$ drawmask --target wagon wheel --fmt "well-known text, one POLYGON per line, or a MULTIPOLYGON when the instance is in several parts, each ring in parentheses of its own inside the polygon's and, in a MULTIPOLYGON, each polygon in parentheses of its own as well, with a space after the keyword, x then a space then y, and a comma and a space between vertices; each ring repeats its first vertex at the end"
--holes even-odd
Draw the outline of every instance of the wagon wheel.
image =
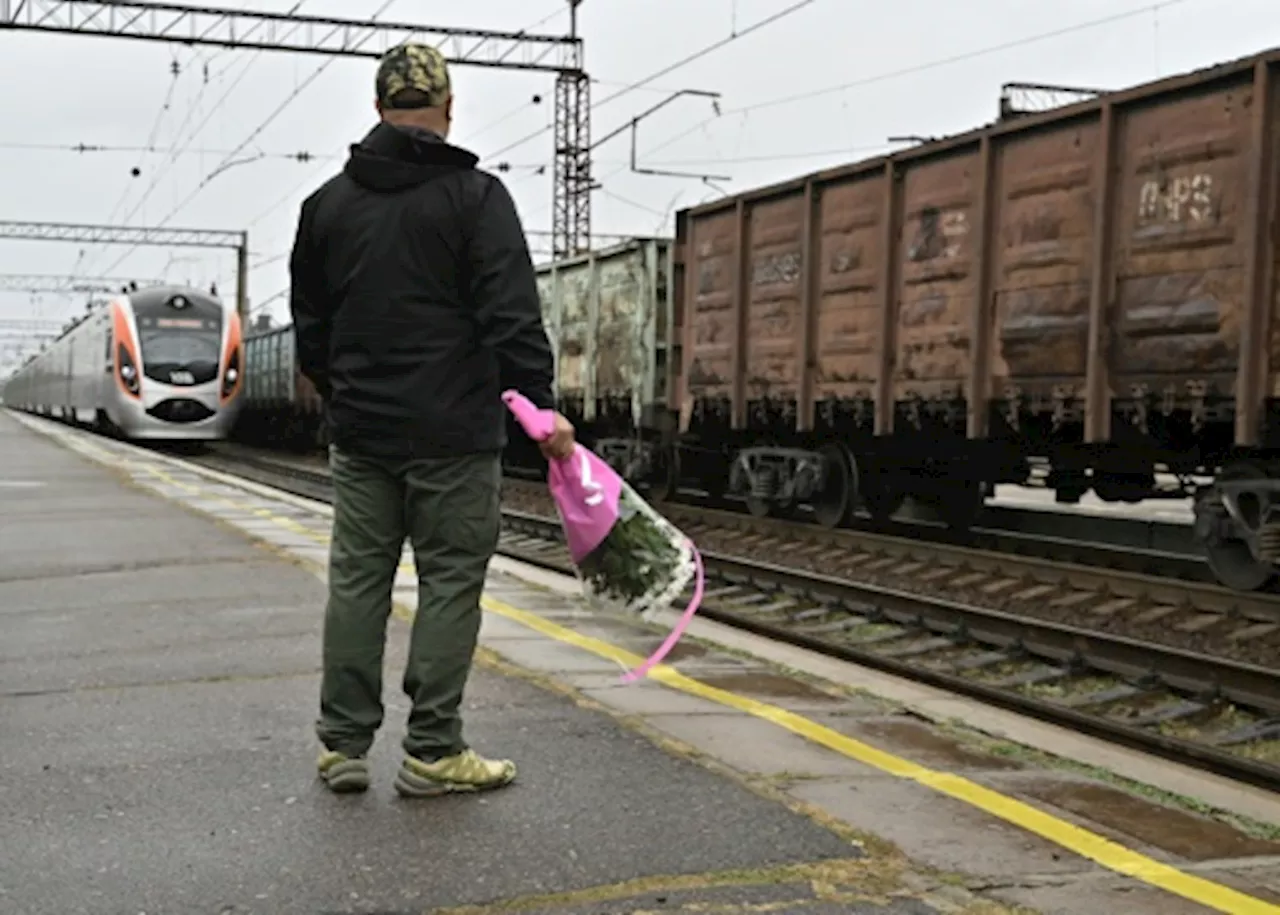
POLYGON ((786 514, 787 510, 794 506, 794 500, 788 500, 788 504, 784 504, 773 497, 778 488, 778 476, 773 466, 766 464, 757 469, 753 475, 754 479, 748 478, 748 491, 744 498, 746 508, 752 516, 757 518, 776 517, 786 514), (755 490, 758 483, 768 495, 757 495, 755 490))
MULTIPOLYGON (((1256 557, 1248 540, 1238 536, 1219 537, 1211 536, 1203 539, 1208 563, 1218 581, 1229 589, 1240 591, 1258 591, 1268 587, 1277 577, 1276 569, 1271 563, 1256 557)), ((1217 478, 1223 482, 1237 482, 1269 479, 1264 469, 1252 464, 1240 462, 1229 465, 1217 478)), ((1255 499, 1242 500, 1241 513, 1254 538, 1264 519, 1265 506, 1258 506, 1255 499)), ((1207 512, 1214 521, 1226 514, 1226 508, 1219 503, 1208 507, 1207 512)))
POLYGON ((851 512, 857 490, 857 470, 853 457, 843 444, 836 443, 823 446, 818 452, 824 462, 825 477, 822 489, 812 500, 814 518, 821 527, 832 528, 840 526, 847 520, 851 512))
POLYGON ((745 500, 748 511, 753 517, 760 518, 766 518, 770 515, 772 507, 769 500, 754 496, 748 495, 745 500))

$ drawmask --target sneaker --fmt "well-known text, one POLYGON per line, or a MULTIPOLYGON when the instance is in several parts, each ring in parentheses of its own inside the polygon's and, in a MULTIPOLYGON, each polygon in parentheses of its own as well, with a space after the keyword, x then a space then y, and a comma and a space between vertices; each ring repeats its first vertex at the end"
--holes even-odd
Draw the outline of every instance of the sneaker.
POLYGON ((411 756, 406 756, 397 775, 394 785, 400 796, 412 798, 430 797, 453 793, 486 791, 507 786, 516 778, 516 766, 509 760, 491 760, 483 758, 470 748, 459 754, 428 763, 411 756))
POLYGON ((363 757, 349 757, 339 752, 326 750, 321 753, 317 765, 319 776, 330 790, 336 793, 346 793, 363 792, 369 787, 370 781, 368 761, 363 757))

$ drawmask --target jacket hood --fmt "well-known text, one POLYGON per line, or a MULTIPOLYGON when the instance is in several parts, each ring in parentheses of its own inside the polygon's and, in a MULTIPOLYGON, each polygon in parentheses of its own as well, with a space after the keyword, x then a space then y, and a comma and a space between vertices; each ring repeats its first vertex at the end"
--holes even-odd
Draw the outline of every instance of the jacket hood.
POLYGON ((446 142, 438 135, 428 131, 401 127, 381 122, 358 143, 350 145, 350 156, 344 168, 345 173, 359 185, 375 191, 396 191, 420 185, 441 176, 463 170, 473 169, 479 158, 470 152, 446 142))

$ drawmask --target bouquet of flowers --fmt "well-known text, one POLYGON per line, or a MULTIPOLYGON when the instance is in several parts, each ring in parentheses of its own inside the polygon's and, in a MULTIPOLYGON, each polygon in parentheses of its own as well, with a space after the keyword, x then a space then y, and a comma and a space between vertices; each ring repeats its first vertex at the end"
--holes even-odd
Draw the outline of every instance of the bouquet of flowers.
MULTIPOLYGON (((700 604, 703 588, 702 560, 693 542, 637 495, 602 459, 579 444, 568 458, 549 460, 548 484, 562 524, 568 549, 589 604, 593 607, 647 618, 671 604, 696 577, 694 594, 676 627, 653 655, 623 679, 630 682, 643 676, 675 646, 700 604)), ((514 390, 503 393, 503 401, 530 438, 540 442, 552 435, 555 419, 554 412, 538 408, 514 390)))

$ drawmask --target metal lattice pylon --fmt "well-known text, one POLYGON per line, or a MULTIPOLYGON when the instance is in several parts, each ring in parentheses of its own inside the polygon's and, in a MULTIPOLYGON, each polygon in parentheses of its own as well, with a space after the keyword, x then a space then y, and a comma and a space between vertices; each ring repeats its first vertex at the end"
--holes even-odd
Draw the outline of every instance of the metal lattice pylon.
POLYGON ((552 256, 558 258, 578 254, 589 247, 591 236, 591 193, 592 187, 590 141, 590 83, 586 73, 579 71, 575 73, 563 73, 557 76, 554 133, 555 152, 554 167, 553 230, 552 256))
POLYGON ((569 0, 574 24, 568 37, 517 32, 444 27, 251 10, 239 10, 131 0, 0 0, 0 30, 22 30, 202 45, 288 51, 337 56, 376 58, 392 46, 407 41, 421 41, 440 47, 452 64, 553 73, 557 76, 555 122, 556 145, 553 202, 553 247, 557 253, 583 250, 590 242, 590 166, 589 83, 583 68, 583 43, 576 33, 576 11, 582 0, 569 0))

